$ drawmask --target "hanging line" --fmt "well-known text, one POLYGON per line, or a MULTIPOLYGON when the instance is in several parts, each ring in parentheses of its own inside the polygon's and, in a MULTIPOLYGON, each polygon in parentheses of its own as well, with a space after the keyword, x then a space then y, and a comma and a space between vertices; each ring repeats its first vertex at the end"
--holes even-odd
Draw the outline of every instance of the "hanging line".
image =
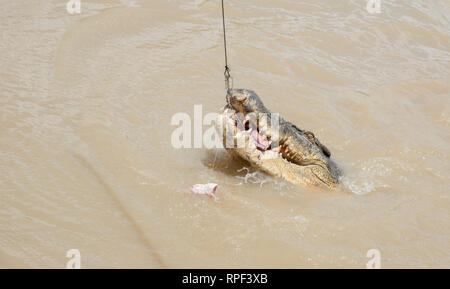
POLYGON ((228 66, 227 55, 226 35, 225 23, 224 4, 224 0, 222 0, 222 9, 223 27, 224 42, 225 60, 225 69, 224 73, 225 79, 225 86, 227 90, 227 94, 229 93, 230 87, 230 77, 232 80, 232 78, 230 74, 230 70, 228 66))

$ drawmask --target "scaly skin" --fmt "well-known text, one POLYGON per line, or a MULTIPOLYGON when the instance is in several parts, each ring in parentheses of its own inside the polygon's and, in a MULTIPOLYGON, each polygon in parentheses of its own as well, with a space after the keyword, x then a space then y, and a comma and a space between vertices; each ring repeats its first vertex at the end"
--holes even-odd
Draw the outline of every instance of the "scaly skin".
POLYGON ((237 115, 241 115, 241 119, 246 123, 250 120, 250 124, 241 124, 241 130, 238 129, 234 131, 246 131, 250 126, 258 130, 264 138, 270 139, 271 143, 269 150, 279 153, 286 162, 279 162, 275 156, 269 166, 268 160, 261 161, 262 152, 257 158, 256 153, 248 148, 245 150, 228 150, 234 154, 244 158, 254 165, 271 174, 280 175, 293 182, 298 184, 300 179, 305 183, 320 185, 325 185, 327 187, 334 187, 338 182, 339 170, 335 164, 330 158, 330 151, 316 138, 312 132, 301 130, 291 123, 279 117, 279 129, 277 135, 270 121, 274 117, 271 113, 264 105, 260 98, 253 91, 242 89, 233 89, 228 92, 226 111, 233 114, 234 120, 237 115), (259 118, 251 118, 248 116, 257 114, 259 118), (293 174, 299 174, 302 176, 293 176, 293 174))

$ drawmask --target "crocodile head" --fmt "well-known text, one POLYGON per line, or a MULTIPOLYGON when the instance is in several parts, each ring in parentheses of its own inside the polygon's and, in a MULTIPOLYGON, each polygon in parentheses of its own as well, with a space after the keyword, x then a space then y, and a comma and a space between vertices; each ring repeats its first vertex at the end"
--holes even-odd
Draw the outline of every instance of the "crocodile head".
POLYGON ((255 166, 273 175, 281 176, 295 183, 306 183, 330 187, 334 187, 338 182, 339 170, 335 163, 330 159, 330 152, 311 132, 303 130, 277 116, 277 126, 273 122, 275 114, 271 114, 256 93, 250 90, 242 89, 232 89, 227 92, 227 104, 225 108, 227 121, 236 139, 238 135, 245 140, 245 148, 227 149, 233 154, 245 159, 255 166))
POLYGON ((265 107, 263 103, 256 93, 253 91, 245 89, 230 89, 227 94, 227 103, 237 111, 243 114, 254 113, 270 113, 265 107))

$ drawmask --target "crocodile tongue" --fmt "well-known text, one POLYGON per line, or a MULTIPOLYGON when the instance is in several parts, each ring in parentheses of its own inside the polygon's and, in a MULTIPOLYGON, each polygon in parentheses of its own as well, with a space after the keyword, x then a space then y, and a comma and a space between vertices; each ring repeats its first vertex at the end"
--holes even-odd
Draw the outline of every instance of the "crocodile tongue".
POLYGON ((268 149, 271 143, 271 142, 266 139, 268 138, 263 138, 260 133, 256 130, 252 130, 250 137, 250 139, 255 145, 258 150, 264 151, 268 149))

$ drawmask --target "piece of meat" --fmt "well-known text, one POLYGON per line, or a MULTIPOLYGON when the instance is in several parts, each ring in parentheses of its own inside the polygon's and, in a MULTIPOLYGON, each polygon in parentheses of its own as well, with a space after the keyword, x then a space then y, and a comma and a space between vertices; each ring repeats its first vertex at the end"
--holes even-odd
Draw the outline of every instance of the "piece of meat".
POLYGON ((193 185, 190 189, 190 192, 196 194, 208 195, 214 197, 215 197, 216 190, 218 186, 218 184, 212 183, 208 183, 206 184, 197 184, 193 185))

